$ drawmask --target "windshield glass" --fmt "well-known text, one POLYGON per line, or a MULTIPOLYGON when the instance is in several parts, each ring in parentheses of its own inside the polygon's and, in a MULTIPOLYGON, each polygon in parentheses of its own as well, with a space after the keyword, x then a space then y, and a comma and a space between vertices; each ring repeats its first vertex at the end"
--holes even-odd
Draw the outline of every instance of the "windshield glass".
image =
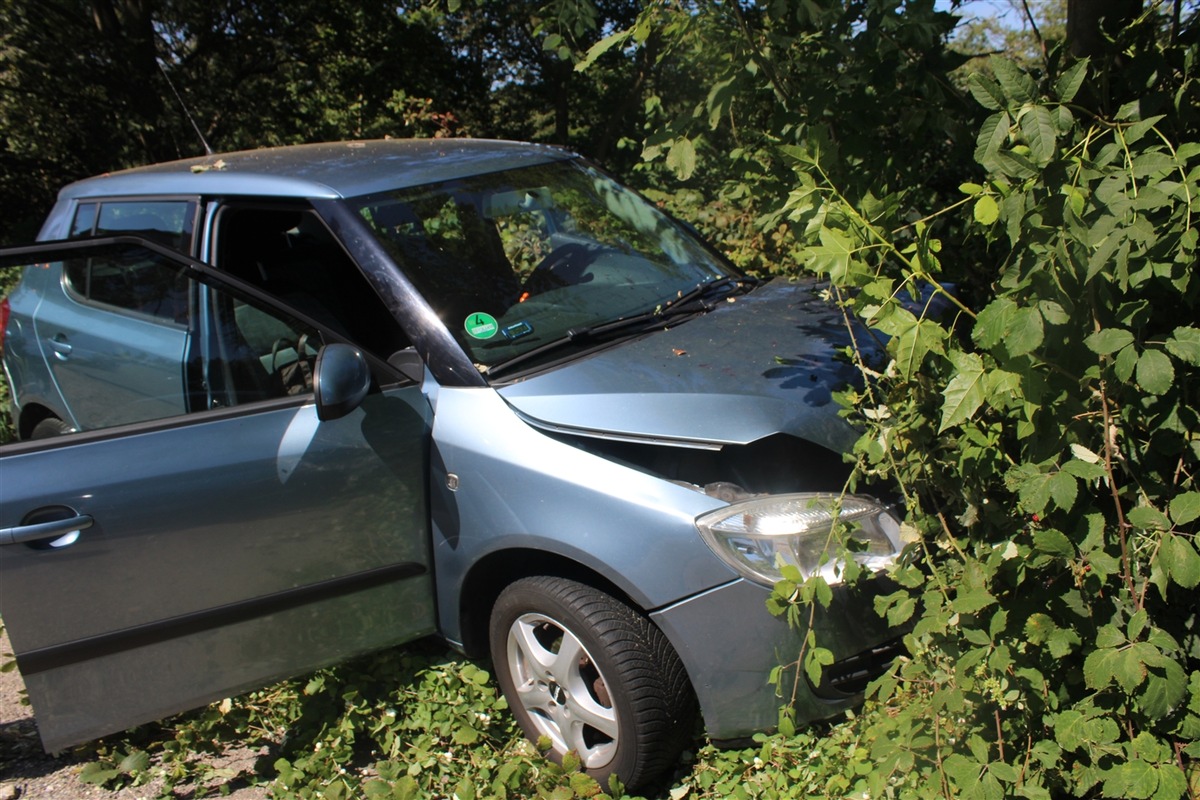
POLYGON ((361 199, 356 206, 377 237, 477 364, 486 369, 608 323, 653 312, 698 286, 734 274, 689 233, 636 194, 580 162, 562 161, 402 190, 361 199))

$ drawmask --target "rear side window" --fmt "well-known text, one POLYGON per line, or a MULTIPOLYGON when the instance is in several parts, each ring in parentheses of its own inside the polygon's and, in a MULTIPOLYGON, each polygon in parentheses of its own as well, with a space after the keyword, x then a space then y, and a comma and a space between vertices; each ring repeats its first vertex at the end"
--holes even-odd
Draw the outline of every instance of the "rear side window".
POLYGON ((187 321, 189 298, 189 286, 182 274, 174 274, 156 268, 154 259, 148 258, 106 259, 82 258, 63 263, 66 283, 78 298, 165 322, 182 323, 187 321))
POLYGON ((198 205, 195 200, 187 199, 126 200, 79 204, 72 226, 71 239, 119 234, 135 234, 188 255, 192 254, 195 224, 198 205))
MULTIPOLYGON (((66 264, 64 271, 67 286, 77 298, 170 322, 182 322, 186 317, 188 300, 186 283, 149 279, 143 273, 144 264, 133 261, 117 264, 84 258, 66 264)), ((72 226, 71 238, 82 238, 119 234, 134 234, 184 253, 191 252, 197 205, 195 200, 155 200, 88 202, 79 205, 72 226)))
MULTIPOLYGON (((106 306, 52 308, 55 351, 70 357, 46 356, 46 364, 78 429, 87 431, 272 400, 311 396, 316 356, 324 342, 320 332, 227 287, 215 286, 170 255, 137 244, 121 243, 75 248, 71 256, 60 261, 64 273, 89 291, 89 300, 106 306)), ((30 256, 27 265, 38 263, 38 256, 30 256)))

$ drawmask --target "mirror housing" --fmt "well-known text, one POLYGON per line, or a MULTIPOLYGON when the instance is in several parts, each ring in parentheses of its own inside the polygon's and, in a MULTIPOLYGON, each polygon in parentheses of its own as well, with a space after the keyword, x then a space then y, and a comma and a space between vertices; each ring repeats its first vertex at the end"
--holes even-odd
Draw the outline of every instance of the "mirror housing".
POLYGON ((364 356, 357 348, 342 342, 323 346, 316 359, 313 378, 313 388, 319 421, 328 421, 340 418, 348 414, 360 405, 370 390, 372 379, 371 372, 364 356))

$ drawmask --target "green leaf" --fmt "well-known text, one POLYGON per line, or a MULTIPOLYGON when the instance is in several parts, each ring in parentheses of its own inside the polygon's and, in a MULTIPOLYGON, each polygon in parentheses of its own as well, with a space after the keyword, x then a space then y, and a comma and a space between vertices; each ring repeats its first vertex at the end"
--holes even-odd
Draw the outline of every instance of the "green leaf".
POLYGON ((995 111, 1003 108, 1008 104, 1000 86, 983 72, 973 72, 968 79, 968 86, 973 97, 985 108, 995 111))
POLYGON ((1170 155, 1160 152, 1146 152, 1135 157, 1132 163, 1134 176, 1138 178, 1146 177, 1174 169, 1176 165, 1170 155))
POLYGON ((1123 137, 1126 146, 1131 145, 1137 142, 1159 122, 1164 118, 1164 115, 1158 115, 1138 121, 1124 130, 1123 137))
POLYGON ((149 767, 150 761, 150 757, 149 753, 143 750, 138 750, 129 754, 122 760, 118 766, 118 770, 124 773, 131 775, 145 770, 149 767))
POLYGON ((982 225, 989 226, 996 222, 999 217, 999 207, 995 199, 989 195, 983 195, 979 197, 974 206, 973 213, 975 220, 982 225))
POLYGON ((1117 378, 1123 382, 1129 381, 1132 377, 1138 361, 1138 355, 1137 348, 1131 345, 1118 351, 1116 358, 1113 363, 1113 370, 1117 378))
POLYGON ((116 778, 121 774, 118 770, 109 768, 99 762, 92 762, 85 765, 80 771, 78 775, 79 780, 85 783, 96 785, 102 785, 116 778))
POLYGON ((1152 800, 1177 800, 1185 795, 1188 790, 1188 782, 1184 773, 1176 764, 1161 764, 1157 766, 1158 784, 1158 789, 1154 795, 1152 800))
POLYGON ((1185 525, 1200 517, 1200 492, 1189 491, 1176 496, 1171 500, 1169 508, 1170 517, 1176 525, 1185 525))
POLYGON ((1134 341, 1133 333, 1121 328, 1105 328, 1086 337, 1083 341, 1089 349, 1100 355, 1109 355, 1125 347, 1134 341))
POLYGON ((1056 134, 1049 110, 1045 106, 1037 105, 1022 110, 1020 117, 1020 126, 1023 137, 1030 149, 1030 154, 1034 162, 1043 165, 1050 161, 1054 156, 1056 148, 1056 134))
POLYGON ((1073 751, 1084 745, 1087 740, 1087 732, 1086 719, 1082 713, 1074 710, 1068 710, 1059 714, 1053 724, 1056 743, 1066 751, 1073 751))
POLYGON ((1026 639, 1035 644, 1042 644, 1049 640, 1050 636, 1059 629, 1053 619, 1046 614, 1037 612, 1027 618, 1024 628, 1026 639))
POLYGON ((1158 786, 1158 777, 1153 765, 1139 759, 1117 765, 1110 772, 1104 783, 1104 792, 1106 797, 1132 798, 1138 800, 1151 797, 1158 786))
POLYGON ((1141 113, 1140 106, 1141 100, 1139 99, 1127 102, 1119 107, 1116 116, 1117 120, 1128 121, 1134 121, 1140 118, 1141 113))
POLYGON ((1189 538, 1169 533, 1164 536, 1159 555, 1159 562, 1174 582, 1185 588, 1190 589, 1200 583, 1200 555, 1189 538))
POLYGON ((1001 147, 1007 142, 1010 128, 1010 118, 1007 112, 1001 111, 989 117, 984 123, 977 137, 977 147, 975 153, 976 161, 985 166, 993 165, 1001 147))
POLYGON ((1025 355, 1035 350, 1042 344, 1044 337, 1043 319, 1039 310, 1032 307, 1019 308, 1013 313, 1008 334, 1004 341, 1006 349, 1011 356, 1025 355))
POLYGON ((709 127, 715 130, 718 126, 722 117, 727 110, 730 102, 735 95, 734 86, 735 78, 730 77, 713 85, 706 100, 706 106, 709 112, 709 127))
POLYGON ((1092 481, 1101 479, 1106 475, 1106 471, 1103 465, 1079 460, 1071 460, 1062 465, 1062 471, 1086 481, 1092 481))
POLYGON ((1041 530, 1034 533, 1034 546, 1036 550, 1055 556, 1066 558, 1074 557, 1075 553, 1074 544, 1061 532, 1056 530, 1041 530))
POLYGON ((1182 667, 1175 660, 1165 659, 1162 664, 1147 672, 1145 684, 1142 691, 1138 693, 1138 702, 1144 712, 1153 719, 1161 719, 1181 704, 1187 693, 1187 677, 1182 667))
POLYGON ((612 34, 598 41, 590 47, 582 60, 575 65, 575 71, 584 71, 609 50, 624 43, 632 35, 632 30, 624 30, 612 34))
POLYGON ((1113 682, 1116 672, 1116 659, 1120 651, 1105 648, 1092 651, 1086 658, 1084 664, 1084 677, 1086 685, 1090 688, 1096 690, 1104 689, 1113 682))
POLYGON ((479 731, 472 727, 468 726, 460 726, 455 728, 452 738, 455 744, 466 745, 473 744, 479 740, 480 736, 479 731))
POLYGON ((1086 78, 1089 60, 1085 58, 1078 61, 1061 74, 1055 84, 1055 93, 1060 101, 1064 103, 1070 102, 1075 96, 1086 78))
POLYGON ((1096 637, 1096 646, 1099 648, 1105 648, 1109 649, 1123 647, 1128 641, 1124 633, 1117 627, 1113 625, 1105 625, 1098 629, 1096 637))
POLYGON ((989 60, 989 64, 992 68, 994 74, 1006 96, 1017 103, 1022 104, 1032 102, 1036 95, 1036 85, 1032 78, 1014 61, 1004 57, 992 56, 989 60))
POLYGON ((1050 476, 1049 483, 1050 496, 1058 507, 1065 511, 1069 511, 1074 505, 1078 492, 1078 483, 1076 478, 1068 472, 1060 470, 1050 476))
POLYGON ((1161 395, 1169 391, 1175 381, 1175 372, 1169 356, 1160 350, 1151 348, 1144 351, 1139 358, 1137 363, 1136 374, 1137 383, 1146 391, 1155 395, 1161 395))
POLYGON ((943 392, 944 401, 939 433, 955 425, 961 424, 971 418, 984 401, 984 369, 982 360, 977 354, 954 351, 949 355, 957 371, 943 392))
POLYGON ((1020 773, 1017 768, 1003 761, 990 761, 988 768, 991 774, 1001 781, 1008 783, 1017 783, 1020 777, 1020 773))
POLYGON ((671 169, 679 180, 688 180, 694 172, 696 165, 696 154, 693 142, 684 136, 675 140, 668 152, 666 160, 667 167, 671 169))
POLYGON ((831 664, 835 662, 834 654, 826 648, 817 647, 809 650, 806 659, 805 667, 807 676, 813 685, 820 685, 823 667, 831 664))
POLYGON ((1052 325, 1063 325, 1070 321, 1070 316, 1063 307, 1062 304, 1054 300, 1042 300, 1037 304, 1046 322, 1052 325))
POLYGON ((908 377, 918 370, 926 354, 930 352, 943 353, 943 341, 947 332, 938 324, 930 320, 914 320, 912 325, 889 344, 888 350, 895 353, 896 366, 901 375, 908 377))
POLYGON ((1128 521, 1136 527, 1146 530, 1166 530, 1170 528, 1170 523, 1166 516, 1159 510, 1150 506, 1137 506, 1130 509, 1127 514, 1128 521))
POLYGON ((852 256, 854 252, 853 242, 846 236, 834 229, 822 227, 819 232, 820 246, 808 248, 805 252, 812 260, 810 267, 819 273, 827 273, 834 284, 844 284, 850 275, 852 256))
POLYGON ((1190 326, 1182 326, 1175 329, 1173 335, 1167 340, 1165 347, 1169 353, 1182 361, 1194 366, 1200 366, 1200 329, 1190 326))
POLYGON ((996 602, 995 597, 983 588, 971 588, 960 586, 956 597, 951 604, 952 611, 962 614, 973 614, 996 602))
POLYGON ((999 297, 992 301, 979 312, 972 331, 972 338, 980 347, 991 348, 1003 341, 1017 308, 1016 304, 1012 299, 1005 297, 999 297))

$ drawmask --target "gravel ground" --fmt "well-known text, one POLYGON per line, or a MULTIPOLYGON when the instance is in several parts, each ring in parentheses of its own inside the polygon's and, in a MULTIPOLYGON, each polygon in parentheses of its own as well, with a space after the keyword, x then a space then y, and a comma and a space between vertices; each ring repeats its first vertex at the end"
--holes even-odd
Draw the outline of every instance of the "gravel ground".
MULTIPOLYGON (((18 671, 12 671, 0 674, 0 800, 150 800, 160 796, 161 784, 151 784, 111 791, 81 782, 77 776, 89 759, 88 755, 69 752, 49 756, 42 749, 30 706, 22 704, 24 685, 18 671)), ((231 784, 226 797, 236 800, 263 800, 268 797, 266 788, 231 784)), ((206 795, 219 796, 220 786, 207 786, 205 791, 197 791, 195 787, 177 787, 174 796, 182 800, 191 800, 206 795)), ((251 768, 256 754, 247 752, 225 759, 219 766, 237 769, 251 768)), ((7 636, 0 632, 0 664, 9 660, 10 649, 7 636)))

